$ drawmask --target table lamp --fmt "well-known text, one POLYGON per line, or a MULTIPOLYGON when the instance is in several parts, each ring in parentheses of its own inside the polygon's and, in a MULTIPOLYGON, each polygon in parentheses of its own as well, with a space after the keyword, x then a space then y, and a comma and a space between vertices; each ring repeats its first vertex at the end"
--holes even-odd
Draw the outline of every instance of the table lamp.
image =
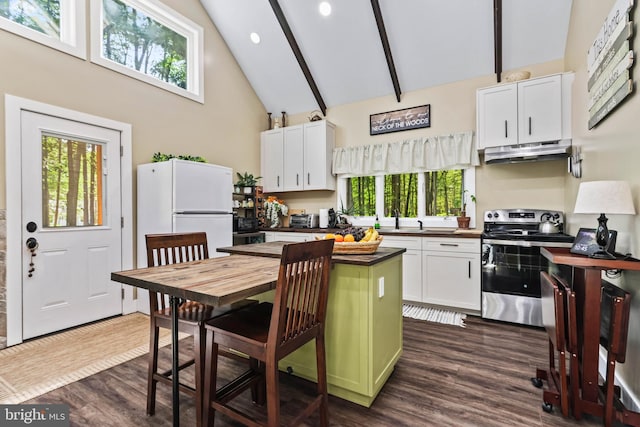
POLYGON ((582 182, 579 187, 574 210, 574 213, 587 214, 600 214, 598 221, 598 226, 596 232, 596 242, 601 249, 594 257, 615 258, 615 255, 609 253, 606 249, 609 242, 609 231, 607 227, 608 218, 604 214, 630 214, 632 215, 636 213, 633 203, 630 187, 626 181, 592 181, 590 182, 582 182))

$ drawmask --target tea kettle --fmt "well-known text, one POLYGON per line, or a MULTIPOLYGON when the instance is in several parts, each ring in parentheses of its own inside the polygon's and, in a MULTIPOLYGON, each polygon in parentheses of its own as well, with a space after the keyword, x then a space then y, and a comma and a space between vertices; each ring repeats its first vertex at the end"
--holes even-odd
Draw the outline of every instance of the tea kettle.
POLYGON ((554 216, 550 213, 545 213, 541 215, 541 221, 539 225, 539 232, 543 234, 554 234, 560 232, 560 224, 558 216, 554 216))

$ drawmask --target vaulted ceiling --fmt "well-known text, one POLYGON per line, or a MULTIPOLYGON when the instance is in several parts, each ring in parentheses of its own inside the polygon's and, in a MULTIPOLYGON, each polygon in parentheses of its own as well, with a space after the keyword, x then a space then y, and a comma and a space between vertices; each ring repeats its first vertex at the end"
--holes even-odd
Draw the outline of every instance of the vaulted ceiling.
POLYGON ((503 70, 521 69, 530 65, 561 59, 564 55, 571 9, 571 0, 327 0, 331 7, 331 14, 325 17, 319 13, 320 0, 200 0, 266 109, 276 114, 285 111, 289 114, 308 112, 377 97, 390 96, 402 99, 402 93, 495 73, 495 56, 494 5, 501 13, 501 60, 498 65, 503 70), (250 33, 256 33, 261 40, 257 44, 251 41, 250 33), (388 49, 386 53, 381 34, 386 34, 388 49))

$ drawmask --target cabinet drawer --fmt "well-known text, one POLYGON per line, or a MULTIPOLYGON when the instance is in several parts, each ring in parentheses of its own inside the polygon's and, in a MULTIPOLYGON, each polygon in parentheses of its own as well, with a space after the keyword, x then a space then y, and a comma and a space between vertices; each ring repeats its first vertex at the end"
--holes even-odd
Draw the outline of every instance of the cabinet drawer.
POLYGON ((381 243, 380 244, 381 247, 391 247, 411 249, 416 250, 421 250, 422 246, 421 237, 410 237, 392 236, 384 235, 381 243))
POLYGON ((480 239, 458 238, 424 238, 422 245, 422 250, 453 252, 459 252, 479 254, 480 252, 480 239))

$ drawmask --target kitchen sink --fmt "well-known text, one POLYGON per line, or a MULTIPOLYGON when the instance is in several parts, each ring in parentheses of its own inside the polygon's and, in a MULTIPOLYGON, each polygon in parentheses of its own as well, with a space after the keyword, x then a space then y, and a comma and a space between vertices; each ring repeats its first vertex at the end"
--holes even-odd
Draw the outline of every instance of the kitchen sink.
POLYGON ((438 228, 434 229, 432 228, 428 228, 420 230, 419 228, 402 228, 398 229, 392 228, 382 228, 378 231, 384 234, 387 233, 397 233, 420 234, 440 234, 445 235, 452 234, 455 229, 446 229, 438 228))
POLYGON ((422 230, 422 233, 431 234, 441 234, 446 235, 451 234, 456 230, 454 229, 449 229, 451 228, 446 229, 440 228, 436 228, 438 229, 426 229, 422 230))

